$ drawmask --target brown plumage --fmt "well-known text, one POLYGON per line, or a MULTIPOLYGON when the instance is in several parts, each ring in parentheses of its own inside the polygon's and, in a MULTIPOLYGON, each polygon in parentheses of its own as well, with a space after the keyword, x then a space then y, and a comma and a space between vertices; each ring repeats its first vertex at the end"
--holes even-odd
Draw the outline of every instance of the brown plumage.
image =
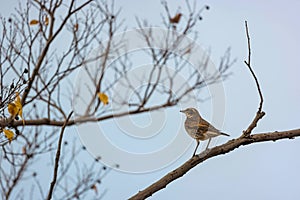
POLYGON ((179 23, 180 20, 182 15, 181 13, 177 13, 173 18, 170 17, 169 21, 170 19, 170 23, 176 24, 179 23))
POLYGON ((197 141, 196 149, 195 150, 193 154, 193 156, 194 156, 201 140, 202 141, 209 139, 206 149, 208 149, 209 144, 211 140, 211 138, 221 135, 229 136, 228 134, 221 132, 201 117, 198 111, 194 108, 188 108, 184 110, 179 111, 186 115, 185 128, 186 132, 193 138, 197 141))

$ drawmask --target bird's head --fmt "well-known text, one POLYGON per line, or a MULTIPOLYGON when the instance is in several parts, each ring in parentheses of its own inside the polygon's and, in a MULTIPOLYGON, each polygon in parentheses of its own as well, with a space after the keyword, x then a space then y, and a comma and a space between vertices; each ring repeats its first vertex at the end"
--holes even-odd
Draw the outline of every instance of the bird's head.
POLYGON ((200 116, 199 111, 198 113, 197 109, 193 108, 188 108, 184 110, 180 110, 180 112, 184 113, 187 117, 188 118, 199 118, 200 116))

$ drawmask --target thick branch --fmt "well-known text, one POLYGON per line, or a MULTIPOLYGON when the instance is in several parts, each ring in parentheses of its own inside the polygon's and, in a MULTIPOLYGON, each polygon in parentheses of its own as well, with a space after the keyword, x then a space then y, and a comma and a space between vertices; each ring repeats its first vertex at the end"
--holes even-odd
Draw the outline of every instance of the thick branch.
POLYGON ((280 132, 264 133, 249 135, 249 137, 239 137, 241 138, 231 140, 224 144, 205 151, 200 154, 193 157, 185 163, 176 169, 166 175, 159 180, 130 198, 132 200, 139 199, 144 199, 150 196, 156 192, 166 187, 170 183, 175 180, 181 177, 189 171, 194 167, 199 164, 210 158, 233 151, 234 149, 238 148, 243 145, 247 145, 260 142, 273 141, 284 139, 293 139, 300 136, 300 129, 293 130, 285 131, 280 132))
MULTIPOLYGON (((166 102, 166 103, 159 105, 155 105, 147 108, 139 109, 123 112, 110 114, 99 117, 92 117, 94 116, 86 117, 79 117, 73 120, 69 120, 66 125, 66 126, 70 126, 78 123, 95 122, 96 122, 113 118, 142 113, 152 111, 158 110, 163 108, 170 107, 174 105, 172 102, 166 102)), ((65 121, 61 121, 51 120, 47 118, 43 118, 41 119, 25 120, 25 126, 40 126, 44 125, 53 126, 57 126, 62 127, 65 123, 65 121)), ((0 127, 5 127, 9 126, 13 127, 24 126, 22 120, 15 121, 9 122, 9 120, 4 119, 0 119, 0 127)))

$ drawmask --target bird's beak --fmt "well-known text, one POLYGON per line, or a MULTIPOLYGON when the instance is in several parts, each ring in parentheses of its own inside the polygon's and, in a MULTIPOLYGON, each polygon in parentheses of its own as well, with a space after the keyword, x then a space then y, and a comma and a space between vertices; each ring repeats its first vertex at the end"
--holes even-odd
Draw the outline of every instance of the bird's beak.
POLYGON ((180 112, 184 113, 185 110, 180 110, 180 112))

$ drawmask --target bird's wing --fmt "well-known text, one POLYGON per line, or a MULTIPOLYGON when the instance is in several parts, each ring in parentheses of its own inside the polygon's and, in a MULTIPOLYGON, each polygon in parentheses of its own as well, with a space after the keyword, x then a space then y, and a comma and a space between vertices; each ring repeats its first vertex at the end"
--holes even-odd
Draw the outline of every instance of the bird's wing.
POLYGON ((221 133, 221 132, 208 122, 206 120, 202 119, 202 122, 201 120, 200 124, 204 124, 202 125, 207 127, 206 130, 207 132, 216 133, 218 135, 222 134, 221 133))
POLYGON ((200 133, 203 133, 207 131, 207 127, 209 127, 205 124, 201 124, 197 119, 197 121, 193 120, 195 121, 187 121, 189 122, 185 124, 187 128, 191 129, 196 130, 200 133))
POLYGON ((211 136, 212 137, 218 136, 219 135, 230 136, 229 134, 221 132, 221 131, 217 129, 213 126, 203 119, 208 126, 207 134, 211 136))
POLYGON ((192 121, 185 125, 192 129, 197 130, 197 134, 208 134, 214 137, 214 136, 221 135, 222 133, 208 122, 206 120, 202 119, 198 121, 192 121))
POLYGON ((186 128, 189 129, 199 132, 201 134, 205 133, 208 129, 208 125, 205 123, 203 123, 199 120, 187 120, 185 124, 186 128))
POLYGON ((206 120, 202 119, 196 123, 192 123, 193 125, 191 126, 196 127, 197 127, 197 133, 199 136, 202 135, 207 139, 208 138, 215 137, 221 135, 229 136, 228 134, 224 133, 223 133, 216 128, 208 122, 206 120))
POLYGON ((197 132, 201 133, 202 134, 206 133, 209 129, 209 125, 210 125, 208 122, 200 120, 202 121, 198 122, 196 126, 197 126, 197 132))

